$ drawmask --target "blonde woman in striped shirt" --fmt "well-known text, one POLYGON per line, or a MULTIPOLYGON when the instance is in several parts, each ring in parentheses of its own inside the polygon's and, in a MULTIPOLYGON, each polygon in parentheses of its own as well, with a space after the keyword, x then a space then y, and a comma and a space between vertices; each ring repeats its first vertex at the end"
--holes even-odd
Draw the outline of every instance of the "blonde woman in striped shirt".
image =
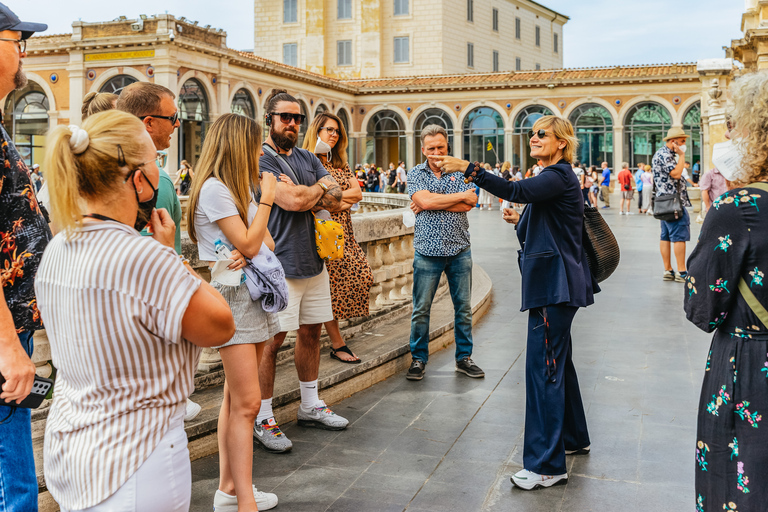
POLYGON ((166 210, 153 210, 158 180, 155 146, 138 117, 115 110, 89 116, 82 128, 61 126, 49 132, 46 165, 52 217, 60 231, 45 251, 36 279, 37 300, 46 328, 57 373, 52 407, 47 421, 44 450, 44 471, 48 489, 63 511, 135 511, 150 512, 189 511, 192 473, 183 422, 186 399, 195 386, 193 378, 202 347, 220 345, 234 334, 234 320, 225 299, 174 253, 175 225, 166 210), (136 229, 150 223, 154 237, 141 237, 136 229))
MULTIPOLYGON (((218 118, 208 129, 189 196, 188 221, 190 239, 198 244, 199 259, 213 265, 217 258, 214 245, 217 239, 228 246, 236 260, 244 256, 253 259, 264 246, 274 251, 275 243, 267 228, 276 187, 276 177, 269 172, 259 177, 259 157, 261 153, 262 136, 259 124, 250 118, 235 114, 225 114, 218 118), (258 206, 252 193, 253 188, 260 187, 261 192, 258 206)), ((213 504, 214 512, 247 512, 272 509, 279 502, 276 495, 258 491, 252 484, 253 450, 253 426, 261 405, 258 371, 265 343, 281 330, 277 316, 262 309, 261 302, 252 300, 246 284, 241 282, 239 286, 228 286, 212 280, 212 284, 227 300, 235 317, 236 333, 219 350, 226 378, 218 426, 220 480, 213 504)))

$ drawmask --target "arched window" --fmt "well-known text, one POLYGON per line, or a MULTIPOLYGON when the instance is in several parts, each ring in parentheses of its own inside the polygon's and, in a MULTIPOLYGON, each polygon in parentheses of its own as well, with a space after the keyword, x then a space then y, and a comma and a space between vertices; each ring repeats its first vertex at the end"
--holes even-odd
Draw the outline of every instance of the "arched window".
POLYGON ((405 123, 396 112, 389 110, 384 110, 376 113, 369 121, 367 128, 365 156, 363 163, 369 163, 386 168, 390 162, 397 164, 398 161, 406 161, 405 123))
POLYGON ((550 115, 554 115, 552 111, 545 106, 539 105, 529 105, 519 112, 515 118, 512 138, 513 146, 513 151, 511 165, 520 166, 521 172, 525 175, 527 169, 535 165, 537 161, 530 156, 529 139, 528 134, 537 120, 544 116, 550 115))
POLYGON ((464 120, 463 129, 464 141, 463 148, 464 160, 485 162, 493 165, 504 160, 504 122, 501 114, 494 109, 487 107, 478 107, 471 111, 464 120))
POLYGON ((49 102, 47 96, 40 86, 30 81, 27 86, 8 95, 5 107, 5 117, 6 129, 10 134, 18 151, 25 162, 30 166, 35 163, 41 164, 44 156, 44 147, 49 126, 49 102))
POLYGON ((353 139, 350 130, 349 116, 345 110, 342 108, 338 111, 337 115, 341 121, 342 124, 347 135, 348 141, 347 152, 349 164, 353 167, 356 160, 356 155, 355 153, 357 144, 356 143, 356 139, 353 139))
POLYGON ((608 163, 609 167, 613 167, 613 121, 610 113, 605 107, 594 103, 588 103, 579 106, 570 114, 569 119, 573 126, 576 135, 580 143, 577 155, 578 161, 586 166, 593 165, 599 166, 604 161, 608 163))
POLYGON ((688 109, 683 118, 683 128, 685 132, 691 136, 690 149, 686 154, 686 159, 691 162, 692 166, 701 171, 702 138, 701 117, 701 102, 696 102, 688 109))
POLYGON ((414 145, 416 156, 415 160, 418 164, 424 162, 426 158, 421 151, 421 142, 420 138, 422 129, 429 125, 438 125, 446 129, 448 136, 448 144, 452 146, 454 141, 453 126, 453 122, 447 112, 439 108, 429 108, 422 112, 417 118, 414 125, 414 145))
POLYGON ((349 115, 348 117, 348 115, 344 109, 340 109, 337 115, 340 119, 341 120, 348 137, 350 137, 349 115))
POLYGON ((329 110, 327 106, 325 104, 321 103, 319 103, 316 108, 315 113, 315 117, 320 114, 329 110))
POLYGON ((123 88, 139 80, 129 75, 122 74, 113 77, 103 84, 98 92, 107 93, 112 93, 118 95, 122 92, 123 88))
POLYGON ((234 95, 231 106, 231 112, 237 114, 254 119, 256 119, 256 108, 251 95, 245 88, 241 88, 234 95))
POLYGON ((179 116, 181 122, 179 129, 179 159, 186 159, 193 167, 200 155, 209 121, 209 101, 203 85, 196 79, 190 78, 183 85, 178 96, 179 116))
POLYGON ((642 102, 632 107, 628 112, 625 118, 625 157, 632 168, 636 167, 638 163, 650 164, 655 153, 664 144, 663 139, 672 124, 671 116, 665 107, 655 102, 642 102))

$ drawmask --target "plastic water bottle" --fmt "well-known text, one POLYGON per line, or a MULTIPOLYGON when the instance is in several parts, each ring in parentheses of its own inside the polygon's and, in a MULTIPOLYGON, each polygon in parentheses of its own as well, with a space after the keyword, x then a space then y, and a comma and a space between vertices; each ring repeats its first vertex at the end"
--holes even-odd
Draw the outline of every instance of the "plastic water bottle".
MULTIPOLYGON (((222 242, 222 240, 217 238, 214 242, 214 250, 218 260, 229 260, 233 259, 232 256, 231 251, 227 245, 222 242)), ((241 269, 236 271, 231 271, 239 274, 241 284, 246 281, 246 277, 244 271, 241 269)))

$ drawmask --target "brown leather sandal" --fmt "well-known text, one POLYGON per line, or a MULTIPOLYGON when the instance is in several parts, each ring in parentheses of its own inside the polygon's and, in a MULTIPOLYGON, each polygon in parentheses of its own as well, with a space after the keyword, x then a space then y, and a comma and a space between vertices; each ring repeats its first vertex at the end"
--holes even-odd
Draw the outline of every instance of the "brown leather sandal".
POLYGON ((337 349, 331 347, 330 356, 333 359, 335 359, 344 363, 351 364, 358 364, 362 362, 361 359, 354 354, 353 355, 352 351, 345 345, 337 349), (337 355, 338 351, 344 353, 357 359, 351 360, 345 360, 337 355))

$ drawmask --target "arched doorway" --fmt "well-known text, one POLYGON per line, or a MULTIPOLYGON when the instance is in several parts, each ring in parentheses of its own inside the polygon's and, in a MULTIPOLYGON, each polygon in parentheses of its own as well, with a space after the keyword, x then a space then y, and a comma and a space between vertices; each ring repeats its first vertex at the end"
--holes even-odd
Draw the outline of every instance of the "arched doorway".
POLYGON ((316 108, 315 113, 315 117, 320 114, 329 110, 325 104, 321 103, 319 103, 316 108))
POLYGON ((639 163, 651 164, 654 153, 664 144, 663 139, 672 124, 672 119, 666 108, 656 102, 644 102, 633 106, 628 112, 625 118, 625 157, 632 168, 639 163))
POLYGON ((549 115, 555 115, 548 107, 540 105, 530 105, 519 112, 515 118, 512 138, 513 146, 513 151, 511 164, 520 166, 522 173, 525 174, 528 168, 532 167, 536 164, 536 160, 530 156, 529 141, 529 137, 528 133, 532 129, 535 122, 542 117, 549 115))
POLYGON ((231 112, 237 114, 256 120, 256 108, 252 97, 249 91, 241 87, 234 95, 231 106, 231 112))
POLYGON ((197 79, 190 78, 182 86, 178 98, 180 124, 179 133, 179 160, 186 159, 190 165, 194 166, 200 155, 207 127, 209 123, 209 104, 207 95, 203 86, 197 79))
POLYGON ((348 160, 350 165, 353 169, 356 162, 356 156, 354 153, 356 145, 351 136, 350 130, 349 117, 344 109, 340 109, 337 114, 337 116, 340 120, 347 135, 348 140, 347 151, 348 160))
POLYGON ((49 126, 49 102, 47 96, 40 86, 30 81, 27 86, 22 89, 9 94, 5 106, 5 126, 22 158, 28 166, 36 163, 41 165, 44 157, 44 147, 49 126))
POLYGON ((122 74, 113 77, 106 82, 100 87, 99 92, 104 93, 110 93, 119 95, 126 86, 138 81, 137 79, 132 76, 122 74))
POLYGON ((453 146, 454 141, 453 126, 453 122, 447 112, 439 108, 429 108, 422 112, 417 118, 414 124, 414 136, 415 162, 418 164, 424 162, 426 159, 421 150, 421 144, 420 135, 424 127, 434 124, 441 126, 446 129, 448 136, 448 142, 449 146, 453 146))
POLYGON ((604 161, 608 163, 609 167, 613 168, 613 120, 608 110, 599 104, 588 103, 579 106, 570 114, 569 119, 573 126, 576 135, 579 141, 579 147, 576 160, 585 165, 594 165, 598 166, 604 161))
POLYGON ((701 112, 701 103, 697 102, 688 109, 683 118, 683 128, 685 132, 691 136, 690 149, 686 154, 686 158, 693 166, 698 162, 701 167, 702 143, 701 112))
POLYGON ((367 130, 364 163, 369 163, 386 168, 390 162, 395 163, 406 160, 406 151, 405 124, 399 115, 391 110, 383 110, 375 114, 368 123, 367 130))
POLYGON ((504 160, 504 122, 501 115, 494 109, 487 107, 477 107, 466 116, 463 126, 463 151, 465 160, 489 163, 493 165, 504 160))

